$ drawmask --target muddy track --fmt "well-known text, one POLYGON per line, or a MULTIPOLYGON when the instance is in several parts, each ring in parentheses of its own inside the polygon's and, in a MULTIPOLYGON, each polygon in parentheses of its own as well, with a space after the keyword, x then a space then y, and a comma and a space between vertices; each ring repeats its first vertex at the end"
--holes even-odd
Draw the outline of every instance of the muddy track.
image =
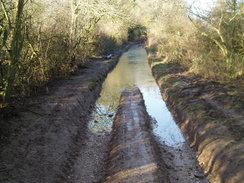
POLYGON ((0 182, 9 183, 21 182, 28 183, 36 182, 45 183, 54 182, 58 183, 62 182, 73 183, 79 182, 90 183, 135 182, 170 183, 192 183, 199 182, 203 183, 207 182, 201 176, 201 170, 195 160, 195 156, 189 149, 180 151, 167 147, 158 140, 152 133, 151 120, 147 112, 142 95, 138 89, 130 90, 123 92, 113 128, 112 134, 106 132, 100 133, 93 133, 89 130, 87 125, 91 117, 95 102, 99 96, 102 84, 108 72, 112 70, 118 61, 120 54, 126 49, 122 49, 112 60, 97 60, 86 65, 86 69, 83 69, 74 76, 68 79, 55 82, 51 87, 48 94, 40 96, 32 100, 26 107, 22 107, 14 112, 15 116, 2 118, 0 124, 6 132, 0 134, 0 144, 2 148, 0 150, 0 182))
POLYGON ((105 183, 152 183, 168 183, 169 181, 166 168, 162 159, 161 158, 161 154, 154 139, 152 135, 150 123, 150 118, 147 112, 142 95, 138 88, 132 89, 126 89, 121 95, 120 102, 113 126, 112 137, 110 144, 111 149, 109 155, 109 161, 107 171, 107 177, 105 183))
MULTIPOLYGON (((108 72, 112 70, 116 64, 122 51, 121 49, 114 58, 108 61, 102 60, 98 60, 87 64, 87 68, 82 70, 74 76, 66 80, 58 81, 53 85, 50 93, 36 98, 29 103, 27 107, 16 110, 15 115, 11 117, 1 119, 0 123, 2 127, 7 125, 8 133, 1 134, 0 167, 0 182, 6 183, 25 182, 23 183, 46 182, 70 182, 70 175, 74 174, 75 170, 70 168, 75 166, 75 162, 84 148, 88 136, 94 145, 94 141, 87 131, 87 123, 95 102, 99 95, 102 84, 108 72)), ((88 168, 84 172, 91 176, 94 174, 94 178, 98 172, 88 168)), ((103 171, 98 159, 92 166, 95 166, 103 171)), ((82 175, 76 172, 76 180, 82 175)), ((96 180, 91 179, 91 182, 97 182, 97 177, 96 180)), ((91 161, 94 157, 87 158, 91 161)), ((98 152, 100 150, 101 145, 97 149, 98 152)), ((102 177, 97 176, 99 180, 102 177)), ((71 181, 75 181, 74 177, 71 181)))

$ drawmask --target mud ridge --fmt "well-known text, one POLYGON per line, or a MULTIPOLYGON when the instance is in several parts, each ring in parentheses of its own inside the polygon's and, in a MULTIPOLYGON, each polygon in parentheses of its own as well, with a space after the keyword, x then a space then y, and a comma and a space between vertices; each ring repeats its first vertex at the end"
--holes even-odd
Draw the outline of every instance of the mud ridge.
POLYGON ((107 176, 104 183, 126 183, 130 182, 151 183, 168 183, 170 182, 168 177, 167 170, 161 157, 160 151, 153 137, 151 129, 151 120, 147 112, 142 95, 138 88, 132 89, 127 89, 122 92, 118 109, 113 125, 112 138, 110 144, 111 150, 110 148, 109 157, 107 171, 107 176))

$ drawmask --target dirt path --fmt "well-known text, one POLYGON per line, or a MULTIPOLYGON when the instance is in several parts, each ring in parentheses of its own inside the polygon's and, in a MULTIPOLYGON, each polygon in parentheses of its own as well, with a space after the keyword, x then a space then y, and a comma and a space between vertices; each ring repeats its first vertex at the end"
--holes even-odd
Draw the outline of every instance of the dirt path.
POLYGON ((73 152, 69 159, 66 162, 63 168, 63 174, 60 175, 56 182, 79 183, 97 183, 101 181, 104 177, 106 172, 106 163, 110 138, 110 134, 105 134, 103 133, 99 134, 95 134, 87 130, 82 142, 78 144, 77 148, 73 152))
POLYGON ((100 137, 88 134, 87 129, 87 123, 95 102, 99 95, 102 83, 107 74, 117 63, 120 53, 111 60, 97 60, 86 65, 86 69, 82 70, 74 76, 68 79, 55 82, 51 87, 48 94, 35 98, 26 106, 20 106, 20 108, 15 110, 12 116, 3 116, 0 121, 1 128, 0 139, 0 183, 14 183, 18 182, 31 183, 68 182, 71 178, 73 182, 80 180, 83 182, 96 182, 102 170, 103 165, 101 161, 101 154, 105 151, 100 137), (90 181, 82 181, 86 173, 90 181), (86 160, 85 166, 81 164, 82 160, 86 160), (97 178, 93 181, 92 176, 97 178), (95 141, 100 138, 100 141, 95 141))
POLYGON ((58 183, 62 182, 73 183, 98 183, 103 182, 110 183, 137 183, 135 182, 144 183, 159 183, 163 182, 168 183, 206 183, 204 178, 194 156, 189 149, 181 149, 181 151, 160 144, 152 133, 151 120, 146 110, 142 95, 138 89, 124 91, 121 97, 120 104, 113 127, 113 134, 105 133, 101 133, 95 134, 89 131, 87 125, 90 119, 90 115, 101 90, 101 86, 107 74, 118 62, 119 54, 111 60, 98 60, 88 64, 85 69, 82 70, 74 76, 68 79, 55 82, 50 89, 48 94, 40 96, 34 99, 26 106, 22 106, 14 111, 13 116, 2 116, 0 123, 1 128, 0 139, 0 183, 14 183, 18 182, 31 183, 58 183))
POLYGON ((160 153, 155 142, 151 133, 150 123, 150 119, 146 111, 145 105, 143 100, 142 95, 138 88, 133 89, 126 89, 122 94, 120 100, 120 104, 115 119, 113 126, 112 138, 111 143, 111 150, 109 154, 109 160, 107 172, 108 175, 105 182, 108 183, 150 183, 148 182, 154 183, 169 182, 168 176, 160 153))

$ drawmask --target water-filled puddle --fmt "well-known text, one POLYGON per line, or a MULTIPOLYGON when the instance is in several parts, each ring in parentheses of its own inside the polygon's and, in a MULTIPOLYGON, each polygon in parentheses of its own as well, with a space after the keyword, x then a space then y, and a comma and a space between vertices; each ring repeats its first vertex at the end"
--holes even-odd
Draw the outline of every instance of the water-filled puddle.
POLYGON ((162 139, 167 145, 172 146, 178 146, 185 141, 183 136, 180 131, 180 130, 174 121, 163 100, 159 89, 151 73, 147 58, 147 54, 145 49, 139 46, 134 46, 122 55, 118 64, 114 70, 110 73, 103 84, 101 95, 96 104, 96 109, 93 114, 95 118, 89 123, 89 127, 93 132, 106 131, 111 131, 112 124, 115 113, 119 102, 119 98, 122 91, 126 88, 135 86, 139 87, 143 95, 147 109, 148 113, 156 120, 156 124, 154 129, 154 133, 162 139))

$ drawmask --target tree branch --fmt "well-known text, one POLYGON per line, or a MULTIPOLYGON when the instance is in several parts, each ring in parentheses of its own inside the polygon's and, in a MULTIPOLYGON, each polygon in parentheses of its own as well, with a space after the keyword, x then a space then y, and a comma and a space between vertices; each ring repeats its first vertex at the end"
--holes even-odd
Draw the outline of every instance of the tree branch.
POLYGON ((0 0, 2 10, 3 10, 6 20, 7 19, 10 30, 12 27, 12 23, 8 14, 4 3, 3 0, 0 0))

